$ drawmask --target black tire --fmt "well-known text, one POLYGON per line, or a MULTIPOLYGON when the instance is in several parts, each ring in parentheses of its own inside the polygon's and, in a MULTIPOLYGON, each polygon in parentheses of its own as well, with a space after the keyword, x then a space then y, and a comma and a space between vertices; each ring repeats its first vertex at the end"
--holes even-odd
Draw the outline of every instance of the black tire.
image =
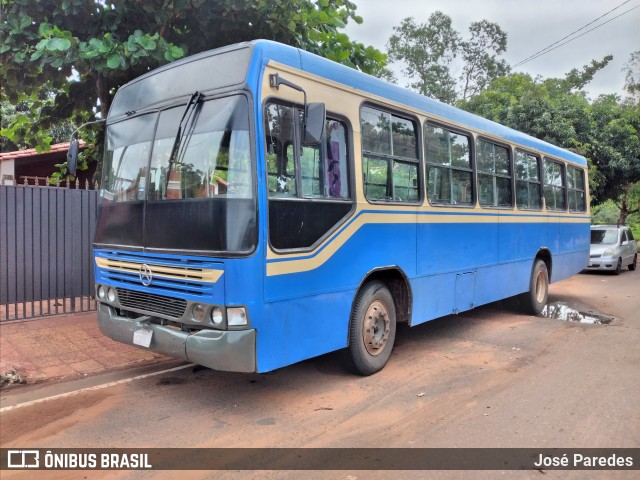
POLYGON ((613 273, 615 274, 613 275, 620 275, 620 274, 622 270, 622 260, 623 259, 619 258, 617 263, 616 268, 613 273))
POLYGON ((523 294, 517 296, 518 303, 522 312, 526 314, 535 315, 539 315, 543 310, 547 303, 548 296, 549 278, 548 269, 546 264, 542 259, 537 259, 534 264, 531 275, 529 291, 523 294))
POLYGON ((634 271, 636 270, 637 258, 637 254, 635 254, 633 260, 633 261, 628 267, 630 271, 634 271))
POLYGON ((396 332, 396 313, 392 295, 382 281, 373 280, 362 286, 355 299, 349 329, 349 344, 346 351, 346 362, 349 369, 355 373, 365 376, 371 375, 381 370, 386 364, 392 351, 396 332))

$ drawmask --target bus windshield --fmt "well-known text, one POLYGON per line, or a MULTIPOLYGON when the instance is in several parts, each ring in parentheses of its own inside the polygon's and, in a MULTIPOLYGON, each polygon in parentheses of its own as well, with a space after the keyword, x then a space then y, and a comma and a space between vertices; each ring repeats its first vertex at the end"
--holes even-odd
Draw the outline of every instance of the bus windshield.
POLYGON ((254 243, 247 238, 246 228, 253 224, 255 214, 249 214, 248 209, 255 210, 249 126, 249 106, 245 96, 238 95, 229 97, 199 102, 185 112, 184 105, 132 118, 110 125, 107 133, 100 207, 126 210, 131 213, 144 208, 146 213, 139 216, 139 224, 132 227, 140 230, 135 237, 129 232, 119 231, 118 224, 111 224, 115 213, 104 215, 105 229, 98 231, 97 242, 141 246, 149 248, 218 251, 247 250, 254 243), (189 241, 176 237, 176 231, 190 232, 189 241), (176 134, 184 113, 180 139, 176 143, 176 134), (225 221, 232 210, 234 215, 244 212, 239 218, 229 217, 231 222, 225 221), (177 152, 171 157, 174 144, 178 146, 177 152))

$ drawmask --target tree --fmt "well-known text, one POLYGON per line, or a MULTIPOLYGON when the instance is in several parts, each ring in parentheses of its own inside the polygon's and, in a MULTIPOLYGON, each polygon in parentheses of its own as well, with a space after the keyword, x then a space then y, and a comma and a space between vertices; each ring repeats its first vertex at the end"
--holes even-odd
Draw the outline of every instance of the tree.
POLYGON ((609 199, 615 202, 620 210, 619 223, 625 223, 629 214, 640 213, 640 207, 636 193, 635 184, 640 181, 640 105, 620 103, 618 97, 614 95, 606 95, 598 98, 592 105, 590 111, 590 117, 593 124, 592 136, 589 143, 588 154, 603 177, 601 188, 596 193, 596 198, 603 200, 609 199))
POLYGON ((584 113, 589 104, 584 94, 559 91, 556 87, 561 82, 557 79, 543 81, 521 73, 516 73, 494 80, 486 90, 465 102, 459 102, 460 107, 484 117, 526 133, 550 143, 572 149, 577 152, 584 154, 584 147, 576 129, 584 129, 588 127, 584 113))
MULTIPOLYGON (((387 57, 378 50, 353 41, 340 31, 348 21, 362 22, 362 18, 355 14, 356 6, 349 0, 219 0, 215 1, 199 0, 64 0, 1 0, 4 13, 0 28, 0 76, 3 97, 15 105, 35 96, 42 96, 43 91, 55 92, 54 107, 45 115, 29 119, 32 128, 41 133, 60 121, 70 120, 77 124, 99 117, 105 118, 115 92, 120 85, 151 69, 187 55, 229 44, 259 38, 268 38, 299 47, 373 74, 383 71, 387 57)), ((49 141, 45 134, 26 139, 46 149, 49 141)), ((4 129, 14 129, 15 123, 3 124, 4 129)))
POLYGON ((427 23, 417 24, 414 18, 408 17, 403 20, 400 25, 393 28, 394 33, 390 38, 387 45, 390 61, 399 61, 404 63, 403 74, 413 81, 408 86, 424 95, 435 98, 446 103, 453 103, 456 97, 455 80, 450 70, 451 63, 456 54, 460 40, 459 34, 452 28, 452 18, 438 11, 430 15, 427 23))
POLYGON ((510 70, 505 60, 498 60, 497 55, 505 52, 507 47, 507 35, 497 24, 483 20, 470 24, 469 32, 471 36, 469 40, 461 42, 460 46, 462 58, 464 65, 460 79, 462 90, 459 96, 463 101, 478 94, 487 87, 493 79, 506 75, 510 70))
POLYGON ((403 74, 410 80, 409 87, 423 94, 451 104, 460 99, 467 99, 483 90, 492 80, 508 73, 509 68, 505 61, 498 59, 498 55, 506 51, 507 35, 497 24, 484 20, 472 23, 469 28, 469 38, 465 40, 452 26, 451 18, 442 12, 437 11, 429 16, 427 23, 419 24, 411 17, 406 18, 396 27, 387 44, 389 60, 403 63, 403 74), (457 79, 451 71, 456 58, 462 62, 461 74, 457 79))

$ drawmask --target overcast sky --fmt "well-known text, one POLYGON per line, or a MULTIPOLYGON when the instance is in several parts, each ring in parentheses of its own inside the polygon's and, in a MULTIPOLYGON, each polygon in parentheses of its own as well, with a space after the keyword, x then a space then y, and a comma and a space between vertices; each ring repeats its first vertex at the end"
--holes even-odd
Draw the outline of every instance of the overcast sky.
MULTIPOLYGON (((466 37, 470 23, 485 19, 498 24, 508 35, 507 52, 502 56, 511 66, 597 19, 626 0, 353 0, 357 6, 357 13, 364 18, 363 24, 348 23, 346 31, 350 38, 386 52, 386 44, 393 31, 393 27, 399 25, 402 19, 411 16, 419 23, 425 23, 432 12, 440 10, 452 18, 453 28, 466 37)), ((515 69, 535 76, 550 77, 561 77, 573 68, 579 68, 595 59, 599 60, 610 53, 615 57, 585 88, 591 98, 604 93, 623 93, 624 81, 623 67, 628 62, 632 52, 640 49, 640 0, 630 0, 615 11, 577 33, 578 35, 633 8, 633 10, 579 38, 515 69)), ((399 77, 399 84, 406 85, 405 80, 399 77)))

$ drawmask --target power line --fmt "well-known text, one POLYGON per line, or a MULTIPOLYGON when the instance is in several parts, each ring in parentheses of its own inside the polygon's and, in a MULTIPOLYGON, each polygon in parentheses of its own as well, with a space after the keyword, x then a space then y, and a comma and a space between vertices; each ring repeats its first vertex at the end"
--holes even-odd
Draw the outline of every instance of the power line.
POLYGON ((630 2, 632 0, 627 0, 622 3, 599 17, 588 23, 584 25, 578 29, 555 42, 542 49, 514 65, 514 68, 519 66, 547 52, 552 50, 551 46, 552 47, 579 32, 585 28, 601 19, 617 9, 630 2))
MULTIPOLYGON (((538 55, 532 56, 530 59, 526 60, 527 62, 534 59, 539 57, 556 49, 579 38, 596 29, 597 29, 635 9, 640 7, 640 5, 632 8, 626 11, 591 29, 556 46, 553 48, 551 48, 538 55)), ((526 62, 524 61, 516 65, 516 67, 526 62)))
POLYGON ((583 30, 588 26, 593 24, 631 1, 632 0, 627 0, 617 6, 599 17, 588 23, 571 33, 551 44, 528 57, 514 65, 513 68, 515 68, 556 49, 579 38, 596 29, 599 28, 639 7, 640 5, 633 7, 618 15, 596 26, 577 36, 570 38, 577 33, 583 30), (564 42, 562 41, 569 38, 570 39, 564 42))

